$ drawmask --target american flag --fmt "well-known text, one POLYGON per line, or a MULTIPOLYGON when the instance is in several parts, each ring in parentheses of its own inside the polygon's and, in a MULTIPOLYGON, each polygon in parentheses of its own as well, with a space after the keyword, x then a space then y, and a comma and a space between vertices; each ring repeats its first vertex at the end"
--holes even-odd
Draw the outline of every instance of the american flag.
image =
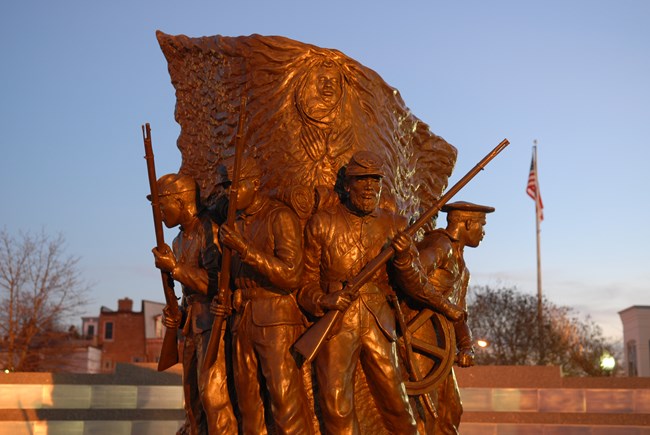
POLYGON ((539 214, 539 219, 543 221, 543 204, 539 187, 537 175, 536 152, 536 147, 534 147, 533 152, 528 180, 526 189, 526 193, 534 200, 536 201, 536 208, 539 214))

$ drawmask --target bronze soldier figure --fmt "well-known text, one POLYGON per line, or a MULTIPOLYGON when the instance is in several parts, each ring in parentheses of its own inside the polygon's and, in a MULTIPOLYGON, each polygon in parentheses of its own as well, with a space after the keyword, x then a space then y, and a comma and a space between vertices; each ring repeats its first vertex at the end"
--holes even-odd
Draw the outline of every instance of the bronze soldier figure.
MULTIPOLYGON (((322 347, 314 362, 318 384, 319 400, 325 432, 329 434, 358 434, 360 429, 355 412, 353 389, 355 369, 360 361, 385 425, 392 434, 417 434, 417 426, 406 392, 397 360, 395 319, 386 298, 391 292, 388 268, 384 268, 360 289, 358 298, 345 290, 345 282, 356 274, 388 244, 406 225, 406 219, 379 207, 383 172, 380 158, 372 152, 360 151, 353 155, 345 171, 345 201, 331 208, 317 212, 307 223, 305 231, 305 278, 299 296, 300 303, 311 315, 322 316, 327 310, 339 310, 344 312, 337 330, 322 347)), ((393 243, 396 253, 390 272, 399 274, 402 268, 410 268, 411 240, 403 234, 393 243)))
MULTIPOLYGON (((220 230, 221 242, 235 251, 232 264, 232 277, 235 289, 233 306, 235 310, 232 320, 234 377, 244 434, 266 434, 263 402, 260 393, 260 373, 264 379, 270 402, 275 429, 280 434, 311 434, 313 429, 312 416, 301 372, 289 349, 304 330, 304 319, 294 295, 299 285, 303 270, 302 231, 297 215, 286 205, 259 192, 261 171, 253 158, 243 157, 236 204, 239 212, 233 228, 223 224, 220 230)), ((231 182, 232 166, 226 163, 221 168, 222 183, 226 186, 231 182)))
POLYGON ((217 228, 205 211, 200 211, 197 204, 198 191, 194 178, 176 174, 167 174, 158 179, 159 202, 163 221, 168 228, 179 226, 181 230, 173 242, 173 250, 166 245, 164 249, 153 248, 156 267, 171 274, 173 279, 181 283, 183 295, 182 306, 183 318, 171 318, 169 306, 164 309, 163 321, 166 327, 177 328, 182 325, 182 332, 185 337, 182 355, 184 400, 186 412, 186 424, 178 433, 203 434, 237 434, 237 425, 227 388, 225 352, 221 353, 211 369, 203 374, 201 368, 203 357, 211 332, 213 316, 210 312, 210 302, 216 292, 219 255, 216 238, 217 228))
MULTIPOLYGON (((445 297, 461 308, 466 310, 466 297, 470 274, 464 260, 464 250, 466 246, 477 247, 483 239, 487 213, 493 212, 495 208, 466 202, 454 202, 443 206, 442 211, 447 212, 447 228, 437 229, 427 233, 418 245, 421 263, 430 284, 445 297)), ((462 412, 462 406, 459 391, 453 369, 448 376, 437 388, 437 399, 439 418, 435 420, 435 434, 457 434, 462 412)), ((457 349, 456 364, 461 367, 468 367, 474 365, 474 352, 472 336, 465 317, 454 322, 457 349)))

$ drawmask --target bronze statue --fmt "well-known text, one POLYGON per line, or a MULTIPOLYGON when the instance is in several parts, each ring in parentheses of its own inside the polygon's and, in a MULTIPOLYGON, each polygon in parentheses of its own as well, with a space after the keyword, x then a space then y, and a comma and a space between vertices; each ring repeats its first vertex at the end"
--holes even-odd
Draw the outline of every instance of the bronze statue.
MULTIPOLYGON (((464 250, 466 246, 477 247, 483 239, 487 213, 493 212, 495 208, 466 202, 454 202, 443 206, 442 211, 447 212, 447 228, 429 231, 418 245, 420 260, 430 284, 445 297, 462 309, 466 309, 466 297, 469 280, 469 272, 464 260, 464 250)), ((447 377, 437 388, 437 400, 439 416, 435 421, 434 434, 457 434, 462 412, 462 405, 453 369, 447 377)), ((461 367, 468 367, 474 364, 474 352, 472 336, 467 323, 468 318, 464 317, 454 322, 457 349, 456 364, 461 367)))
POLYGON ((360 431, 354 403, 353 381, 357 364, 361 364, 386 428, 392 433, 409 434, 419 432, 405 389, 397 360, 395 319, 386 298, 393 291, 389 283, 389 271, 385 268, 360 288, 358 296, 346 291, 346 281, 355 275, 395 237, 393 244, 396 254, 391 274, 399 274, 403 269, 411 267, 410 248, 411 240, 398 232, 406 228, 406 219, 379 207, 384 172, 379 156, 369 151, 354 153, 345 170, 345 199, 334 207, 317 212, 308 222, 305 231, 305 282, 299 295, 300 304, 314 316, 321 316, 328 310, 338 310, 344 312, 339 325, 322 347, 314 362, 319 391, 319 398, 325 432, 331 434, 354 434, 360 431))
MULTIPOLYGON (((216 237, 218 229, 204 210, 200 210, 197 204, 198 193, 195 181, 191 177, 175 174, 167 174, 158 179, 158 198, 163 221, 168 228, 180 226, 180 232, 174 240, 172 250, 167 246, 153 249, 156 267, 171 274, 174 280, 181 283, 183 292, 182 307, 183 319, 169 314, 177 307, 165 306, 163 321, 166 327, 174 329, 181 327, 185 339, 182 353, 184 397, 187 420, 185 426, 178 433, 201 434, 237 434, 237 421, 233 412, 228 389, 225 354, 221 353, 216 363, 208 370, 202 371, 203 356, 210 337, 213 316, 210 312, 210 302, 215 295, 219 256, 216 237)), ((215 333, 226 334, 224 329, 215 333)))
MULTIPOLYGON (((208 291, 176 270, 188 243, 175 243, 179 250, 174 257, 167 249, 155 250, 158 266, 184 284, 186 316, 201 315, 183 327, 191 342, 184 355, 187 416, 198 427, 197 412, 202 402, 193 399, 202 391, 209 422, 212 417, 208 401, 231 404, 224 392, 205 393, 206 377, 200 374, 201 356, 210 329, 188 327, 204 323, 203 315, 218 319, 230 315, 231 339, 208 347, 207 354, 219 358, 209 370, 224 375, 216 385, 225 386, 225 364, 232 363, 236 396, 231 397, 240 409, 239 429, 245 433, 403 433, 429 432, 430 424, 422 425, 421 405, 412 397, 429 395, 451 367, 452 357, 433 363, 433 372, 445 374, 428 377, 422 384, 419 370, 395 344, 400 334, 400 349, 408 345, 410 323, 398 315, 404 299, 416 300, 420 307, 434 308, 460 324, 465 317, 464 303, 442 296, 427 275, 431 259, 422 264, 413 242, 414 233, 507 144, 506 140, 443 196, 456 160, 457 149, 435 134, 406 107, 397 90, 386 84, 378 74, 340 52, 274 36, 211 37, 193 38, 156 33, 177 95, 175 116, 182 129, 177 143, 183 157, 179 173, 196 181, 199 207, 213 210, 227 203, 223 198, 233 180, 231 158, 246 154, 238 182, 230 196, 233 223, 222 224, 215 245, 224 249, 215 262, 200 265, 208 274, 208 291), (305 338, 305 315, 312 321, 324 314, 335 326, 313 364, 317 384, 311 387, 311 355, 302 361, 297 340, 305 338), (206 307, 217 292, 214 283, 219 266, 232 274, 229 288, 225 278, 209 311, 206 307), (344 284, 373 263, 377 270, 348 288, 344 284), (418 221, 406 230, 407 220, 418 221)), ((178 317, 169 310, 164 323, 171 328, 179 325, 178 317)), ((449 343, 453 340, 453 327, 442 330, 449 343)), ((225 415, 234 422, 232 408, 225 415)), ((187 226, 181 224, 181 242, 187 226)), ((211 424, 209 434, 220 432, 211 424)), ((427 407, 435 412, 432 398, 427 407)))
MULTIPOLYGON (((298 217, 288 206, 259 192, 262 173, 254 159, 244 158, 236 198, 238 214, 233 227, 223 223, 220 229, 220 238, 223 244, 237 253, 233 256, 232 275, 234 287, 232 329, 233 343, 233 368, 243 433, 256 435, 266 433, 264 406, 261 394, 260 377, 264 378, 276 434, 311 434, 313 427, 312 415, 301 372, 290 350, 293 343, 304 330, 304 318, 297 304, 294 294, 300 283, 303 269, 302 230, 298 217)), ((221 184, 227 186, 232 182, 232 166, 227 162, 221 168, 221 184)))

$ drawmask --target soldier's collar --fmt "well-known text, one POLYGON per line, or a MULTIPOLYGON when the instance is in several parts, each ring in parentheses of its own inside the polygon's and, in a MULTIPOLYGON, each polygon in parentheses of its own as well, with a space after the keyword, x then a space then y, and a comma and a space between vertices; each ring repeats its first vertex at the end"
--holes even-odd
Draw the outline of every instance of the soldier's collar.
POLYGON ((460 240, 456 237, 450 232, 445 228, 446 229, 443 229, 444 232, 452 242, 457 242, 460 240))
POLYGON ((268 201, 268 197, 261 197, 245 210, 240 212, 239 217, 244 219, 248 217, 252 216, 256 214, 262 210, 268 201))
POLYGON ((352 208, 351 208, 349 204, 344 204, 343 206, 347 212, 355 216, 362 218, 367 217, 371 217, 375 218, 378 217, 379 213, 379 207, 375 208, 371 213, 365 214, 358 212, 352 208))
POLYGON ((181 231, 186 232, 193 230, 200 222, 198 215, 193 215, 191 219, 187 220, 189 221, 181 225, 179 225, 181 231))

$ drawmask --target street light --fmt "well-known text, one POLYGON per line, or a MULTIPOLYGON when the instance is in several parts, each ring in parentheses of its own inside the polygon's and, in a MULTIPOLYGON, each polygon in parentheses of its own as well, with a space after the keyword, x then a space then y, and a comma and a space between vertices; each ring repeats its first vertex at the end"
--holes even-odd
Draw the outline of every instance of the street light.
POLYGON ((487 340, 481 339, 477 339, 476 342, 477 346, 481 348, 485 348, 489 346, 489 342, 487 340))
POLYGON ((610 354, 606 352, 601 356, 600 361, 600 365, 601 369, 608 373, 608 375, 611 374, 614 369, 616 365, 616 361, 614 357, 610 354))

